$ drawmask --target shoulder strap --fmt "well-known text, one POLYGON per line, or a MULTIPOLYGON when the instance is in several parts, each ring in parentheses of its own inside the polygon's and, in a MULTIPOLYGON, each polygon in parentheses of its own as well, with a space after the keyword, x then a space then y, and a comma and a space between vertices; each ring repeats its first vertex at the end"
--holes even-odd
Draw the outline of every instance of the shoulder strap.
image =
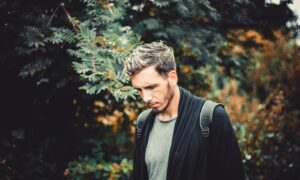
POLYGON ((147 116, 148 116, 151 111, 151 109, 148 109, 144 111, 138 116, 136 126, 136 134, 138 139, 141 138, 143 128, 146 121, 147 116))
MULTIPOLYGON (((212 122, 213 114, 213 112, 216 106, 221 105, 220 103, 217 103, 210 100, 206 100, 204 104, 200 113, 200 119, 199 117, 200 122, 200 126, 202 133, 205 138, 208 138, 209 136, 209 127, 212 122)), ((143 128, 147 117, 151 111, 151 109, 148 109, 144 111, 138 116, 136 127, 136 134, 138 139, 141 138, 143 128)))
POLYGON ((209 136, 209 126, 211 125, 213 116, 213 112, 216 106, 221 105, 221 104, 214 102, 210 100, 206 100, 204 104, 200 113, 200 126, 202 133, 202 135, 206 138, 210 137, 209 136))

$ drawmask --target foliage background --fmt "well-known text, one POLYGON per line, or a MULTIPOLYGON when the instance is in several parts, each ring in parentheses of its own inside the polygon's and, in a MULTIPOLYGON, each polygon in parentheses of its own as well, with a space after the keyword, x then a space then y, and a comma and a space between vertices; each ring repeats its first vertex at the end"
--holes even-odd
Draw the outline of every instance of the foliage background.
POLYGON ((228 1, 206 0, 152 0, 148 1, 70 0, 62 1, 13 0, 0 2, 1 22, 1 93, 0 179, 130 179, 132 170, 132 155, 134 128, 137 115, 145 108, 122 72, 122 63, 129 53, 139 44, 161 39, 174 48, 177 62, 180 80, 179 84, 196 94, 223 103, 231 118, 242 152, 247 179, 300 179, 300 137, 299 130, 300 60, 299 47, 295 42, 300 29, 296 22, 297 18, 287 5, 293 1, 283 0, 278 5, 259 0, 232 0, 228 1))

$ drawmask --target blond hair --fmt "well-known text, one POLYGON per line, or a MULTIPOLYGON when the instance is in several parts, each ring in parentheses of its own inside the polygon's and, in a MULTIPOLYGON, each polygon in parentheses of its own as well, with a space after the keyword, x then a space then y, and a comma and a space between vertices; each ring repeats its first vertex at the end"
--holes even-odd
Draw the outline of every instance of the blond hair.
POLYGON ((175 61, 174 52, 172 48, 166 45, 161 41, 160 42, 156 42, 148 43, 138 46, 133 52, 125 61, 123 70, 125 74, 126 74, 130 77, 138 73, 142 70, 148 67, 153 66, 154 66, 156 70, 160 75, 165 76, 172 70, 176 70, 176 65, 175 61))

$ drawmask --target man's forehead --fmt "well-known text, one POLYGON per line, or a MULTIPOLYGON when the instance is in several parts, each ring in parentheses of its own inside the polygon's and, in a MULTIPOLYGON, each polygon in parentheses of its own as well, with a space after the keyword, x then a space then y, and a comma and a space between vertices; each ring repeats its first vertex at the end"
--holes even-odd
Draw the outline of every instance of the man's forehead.
POLYGON ((162 78, 160 74, 153 68, 155 67, 150 67, 146 68, 134 75, 130 78, 131 82, 133 87, 138 87, 136 88, 144 87, 158 83, 162 78))

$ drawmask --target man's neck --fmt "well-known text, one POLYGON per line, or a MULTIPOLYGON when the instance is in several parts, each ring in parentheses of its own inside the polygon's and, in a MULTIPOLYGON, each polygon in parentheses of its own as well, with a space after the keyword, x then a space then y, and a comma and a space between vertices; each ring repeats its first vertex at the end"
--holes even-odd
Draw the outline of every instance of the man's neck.
POLYGON ((159 119, 162 121, 167 121, 176 117, 177 117, 178 111, 179 102, 180 98, 180 91, 178 86, 177 85, 174 89, 174 95, 166 110, 158 114, 159 119))

